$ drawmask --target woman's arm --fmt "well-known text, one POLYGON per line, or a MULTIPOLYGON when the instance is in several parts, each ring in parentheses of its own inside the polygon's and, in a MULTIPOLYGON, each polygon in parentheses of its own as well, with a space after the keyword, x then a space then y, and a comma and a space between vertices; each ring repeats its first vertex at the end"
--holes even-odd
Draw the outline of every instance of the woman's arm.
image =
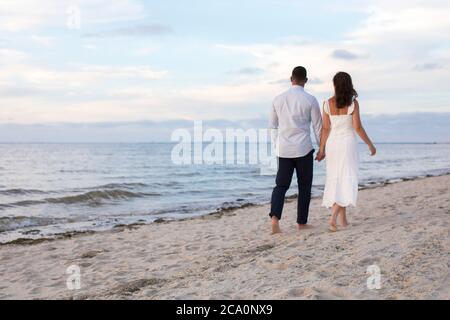
POLYGON ((331 124, 329 115, 326 112, 324 107, 323 111, 322 128, 320 142, 320 147, 319 152, 317 155, 316 160, 321 161, 325 158, 325 148, 331 129, 331 124))
POLYGON ((368 146, 373 157, 376 153, 376 149, 366 132, 362 125, 360 117, 359 103, 356 99, 354 103, 355 104, 355 108, 353 114, 353 126, 356 132, 360 137, 368 146))

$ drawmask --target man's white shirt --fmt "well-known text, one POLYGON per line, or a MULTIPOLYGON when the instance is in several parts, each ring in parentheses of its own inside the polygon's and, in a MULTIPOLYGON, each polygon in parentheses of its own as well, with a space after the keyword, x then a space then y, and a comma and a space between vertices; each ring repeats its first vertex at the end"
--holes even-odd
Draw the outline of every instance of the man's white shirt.
POLYGON ((302 86, 293 85, 290 89, 275 98, 270 115, 269 127, 272 133, 272 142, 275 147, 276 155, 283 158, 296 158, 305 156, 313 150, 310 127, 312 122, 313 129, 317 144, 320 145, 320 138, 322 127, 322 120, 319 103, 315 97, 305 91, 302 86))

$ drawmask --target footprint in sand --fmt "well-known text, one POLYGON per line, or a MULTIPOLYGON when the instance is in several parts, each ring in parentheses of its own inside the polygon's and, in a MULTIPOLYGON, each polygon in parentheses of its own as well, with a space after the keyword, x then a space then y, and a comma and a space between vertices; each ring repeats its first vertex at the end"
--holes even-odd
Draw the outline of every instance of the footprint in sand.
POLYGON ((368 258, 363 258, 363 259, 359 261, 358 265, 360 266, 365 267, 376 264, 378 263, 379 259, 375 257, 366 257, 368 258))
POLYGON ((217 235, 211 234, 207 234, 209 235, 206 235, 202 238, 205 240, 218 240, 218 239, 217 235))
POLYGON ((307 287, 309 288, 295 288, 288 291, 288 296, 295 298, 301 297, 302 298, 318 300, 338 300, 345 299, 345 294, 336 290, 329 290, 307 287))
POLYGON ((329 274, 327 272, 323 271, 317 271, 316 273, 315 271, 315 276, 316 274, 317 278, 322 279, 320 278, 325 278, 329 277, 329 274))
POLYGON ((287 294, 288 297, 293 298, 302 298, 306 297, 306 293, 305 291, 309 289, 301 288, 291 288, 293 289, 289 289, 286 294, 287 294))
POLYGON ((93 250, 91 251, 89 251, 82 254, 80 258, 83 259, 90 259, 95 257, 99 254, 103 252, 104 251, 93 250))
POLYGON ((199 249, 199 247, 194 245, 189 245, 184 248, 188 251, 198 251, 199 249))
POLYGON ((85 263, 81 263, 80 266, 80 267, 85 268, 87 268, 91 266, 92 264, 93 263, 83 262, 85 263))
POLYGON ((301 243, 299 242, 294 242, 286 246, 288 248, 296 248, 300 247, 301 243))
POLYGON ((53 280, 55 281, 54 283, 50 285, 50 287, 55 288, 65 288, 66 286, 66 280, 64 279, 57 279, 53 280))
POLYGON ((146 297, 151 297, 157 294, 158 292, 158 290, 150 289, 146 289, 148 290, 144 290, 142 294, 146 297))

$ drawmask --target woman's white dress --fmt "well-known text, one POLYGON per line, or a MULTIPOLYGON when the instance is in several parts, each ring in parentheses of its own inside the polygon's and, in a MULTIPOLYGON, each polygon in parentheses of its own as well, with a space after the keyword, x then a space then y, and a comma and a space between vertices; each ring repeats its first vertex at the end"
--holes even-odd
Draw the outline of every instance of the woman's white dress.
POLYGON ((335 203, 342 207, 356 206, 358 191, 358 166, 359 164, 356 133, 353 127, 352 115, 354 110, 354 102, 348 109, 347 115, 331 115, 330 108, 327 100, 324 104, 324 111, 330 116, 331 126, 331 130, 327 141, 325 150, 326 156, 326 180, 323 201, 323 207, 331 208, 335 203))

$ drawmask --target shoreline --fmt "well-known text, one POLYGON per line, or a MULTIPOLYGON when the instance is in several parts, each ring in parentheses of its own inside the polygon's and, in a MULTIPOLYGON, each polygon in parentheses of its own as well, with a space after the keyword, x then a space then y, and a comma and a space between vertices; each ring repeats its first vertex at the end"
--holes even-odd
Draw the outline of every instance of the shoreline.
MULTIPOLYGON (((33 245, 45 242, 68 239, 100 233, 114 232, 126 230, 134 230, 143 226, 166 223, 171 223, 177 221, 186 221, 198 219, 203 219, 204 217, 215 216, 221 217, 227 213, 231 213, 237 210, 248 208, 265 206, 271 203, 265 200, 265 202, 259 203, 247 202, 237 206, 223 207, 207 213, 183 218, 159 218, 151 222, 136 222, 128 224, 117 224, 105 230, 93 230, 89 229, 85 230, 77 230, 54 234, 47 236, 39 237, 35 238, 31 237, 22 237, 6 242, 0 242, 0 247, 10 245, 24 245, 26 246, 33 245)), ((446 171, 435 174, 427 174, 398 178, 382 179, 370 181, 359 185, 359 191, 370 189, 382 188, 394 184, 409 181, 415 181, 435 177, 446 176, 450 175, 450 171, 446 171)), ((286 197, 286 204, 298 198, 298 194, 296 193, 286 197)), ((311 200, 321 198, 321 196, 311 196, 311 200)), ((27 231, 31 234, 33 232, 27 231)))
POLYGON ((327 221, 329 211, 321 207, 319 198, 311 201, 310 222, 313 228, 299 232, 296 228, 296 202, 292 197, 286 204, 281 226, 284 233, 271 236, 267 204, 232 210, 218 214, 126 228, 120 227, 114 230, 45 241, 31 245, 4 245, 0 247, 0 299, 235 299, 239 300, 268 299, 450 299, 450 286, 448 253, 450 249, 449 233, 450 205, 450 174, 365 189, 359 193, 359 207, 349 209, 350 227, 334 233, 328 232, 327 221), (381 269, 381 290, 367 289, 367 268, 374 265, 381 269), (80 267, 82 288, 74 291, 67 288, 68 267, 80 267))

